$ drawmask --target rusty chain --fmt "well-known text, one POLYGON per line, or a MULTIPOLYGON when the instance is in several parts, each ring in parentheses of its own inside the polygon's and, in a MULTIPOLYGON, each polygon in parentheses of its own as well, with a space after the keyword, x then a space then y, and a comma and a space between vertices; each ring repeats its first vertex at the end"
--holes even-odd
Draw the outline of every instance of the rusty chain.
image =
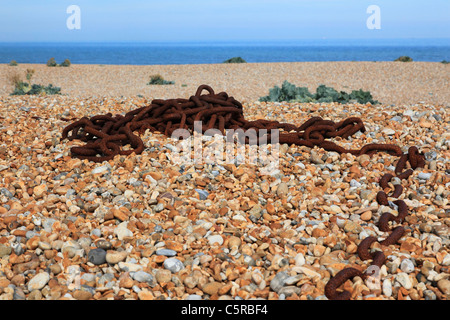
MULTIPOLYGON (((133 132, 143 133, 148 129, 153 132, 160 132, 169 137, 176 129, 194 130, 194 121, 202 121, 201 134, 210 129, 218 129, 223 135, 227 129, 242 129, 246 131, 253 128, 256 133, 260 130, 280 129, 279 143, 310 147, 320 147, 326 150, 341 153, 348 153, 358 156, 365 154, 370 156, 380 151, 387 152, 399 157, 394 172, 398 179, 407 179, 416 168, 424 167, 425 157, 413 146, 404 154, 399 146, 392 144, 368 144, 359 149, 345 149, 334 142, 326 139, 338 137, 346 139, 359 131, 366 132, 361 118, 351 117, 337 123, 317 117, 312 117, 300 126, 263 119, 251 121, 246 120, 243 114, 243 105, 225 92, 215 94, 213 89, 207 85, 201 85, 190 99, 154 99, 151 104, 128 112, 124 116, 108 114, 82 118, 70 124, 62 130, 62 139, 72 140, 76 139, 86 142, 85 146, 71 147, 72 156, 97 162, 113 159, 117 155, 141 154, 145 148, 142 139, 133 132), (124 150, 125 145, 130 145, 132 149, 124 150), (405 170, 408 161, 411 167, 405 170), (201 94, 205 89, 209 94, 201 94)), ((390 233, 386 239, 379 241, 376 237, 370 236, 361 241, 357 250, 360 260, 372 260, 371 265, 381 267, 386 259, 382 251, 370 252, 370 247, 376 242, 383 246, 395 245, 405 233, 404 227, 400 225, 391 230, 390 223, 401 224, 408 213, 408 207, 403 200, 398 199, 404 190, 400 184, 396 184, 391 195, 386 194, 385 190, 389 189, 389 182, 395 176, 391 173, 385 173, 379 181, 380 186, 383 190, 378 192, 376 199, 379 204, 387 206, 390 204, 389 198, 398 198, 392 202, 398 209, 398 216, 386 212, 381 215, 378 222, 379 230, 390 233)), ((352 294, 347 291, 337 293, 338 288, 348 280, 358 276, 364 279, 371 275, 353 267, 348 267, 338 272, 325 286, 325 295, 332 300, 349 300, 352 294)), ((262 137, 254 136, 257 142, 262 137)))

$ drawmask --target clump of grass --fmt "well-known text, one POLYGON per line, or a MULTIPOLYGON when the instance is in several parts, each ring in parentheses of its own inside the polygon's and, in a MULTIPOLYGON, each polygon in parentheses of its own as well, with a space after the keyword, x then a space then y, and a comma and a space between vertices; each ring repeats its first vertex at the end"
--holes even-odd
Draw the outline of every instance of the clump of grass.
POLYGON ((223 63, 246 63, 246 62, 243 58, 239 57, 234 57, 232 58, 231 58, 227 60, 223 61, 223 63))
POLYGON ((31 84, 31 79, 36 70, 30 69, 26 69, 26 76, 27 82, 23 81, 18 74, 13 74, 10 79, 10 80, 14 86, 14 90, 10 95, 47 95, 60 94, 61 87, 55 87, 51 84, 45 86, 38 84, 31 84))
POLYGON ((57 64, 54 58, 53 57, 51 58, 47 61, 46 65, 50 67, 54 67, 58 65, 57 64))
POLYGON ((168 81, 163 78, 160 74, 150 75, 150 81, 146 84, 149 85, 171 85, 175 83, 174 81, 168 81))
POLYGON ((407 56, 401 56, 395 60, 393 61, 407 62, 411 62, 414 60, 411 57, 407 56))
POLYGON ((9 66, 18 66, 18 64, 15 60, 11 60, 9 64, 9 66))
POLYGON ((71 63, 69 59, 65 59, 62 63, 58 65, 58 63, 54 60, 56 59, 52 57, 47 61, 46 65, 50 67, 54 67, 58 66, 63 67, 68 67, 72 64, 71 63))
POLYGON ((59 66, 64 67, 68 67, 72 64, 71 63, 69 59, 65 59, 59 66))
POLYGON ((363 104, 369 103, 374 104, 380 103, 378 101, 374 100, 370 92, 361 90, 354 90, 350 93, 342 91, 339 92, 333 88, 321 85, 317 88, 315 93, 310 93, 307 87, 298 87, 285 80, 281 87, 277 86, 269 89, 269 95, 260 98, 259 100, 263 102, 280 102, 284 101, 289 102, 312 103, 332 102, 343 103, 347 103, 353 100, 363 104))

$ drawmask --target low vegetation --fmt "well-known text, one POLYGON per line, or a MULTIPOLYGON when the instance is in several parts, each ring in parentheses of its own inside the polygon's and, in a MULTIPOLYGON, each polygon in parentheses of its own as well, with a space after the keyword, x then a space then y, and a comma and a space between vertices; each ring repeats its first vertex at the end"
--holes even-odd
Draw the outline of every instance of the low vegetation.
POLYGON ((401 56, 395 60, 393 61, 407 62, 411 62, 414 60, 411 57, 407 56, 401 56))
POLYGON ((63 67, 68 67, 72 64, 71 63, 69 59, 65 59, 62 63, 58 65, 54 58, 52 57, 47 61, 46 65, 50 67, 54 67, 58 66, 63 67))
POLYGON ((150 75, 150 81, 146 84, 149 85, 171 85, 176 83, 173 81, 168 81, 163 78, 160 74, 150 75))
POLYGON ((48 67, 53 67, 57 66, 57 64, 54 58, 53 57, 49 59, 46 64, 48 67))
POLYGON ((246 62, 243 58, 239 57, 234 57, 232 58, 231 58, 227 60, 223 61, 223 63, 246 63, 246 62))
POLYGON ((49 95, 60 94, 61 89, 60 87, 56 87, 51 84, 46 86, 38 84, 32 84, 31 79, 35 71, 36 70, 30 69, 26 69, 26 81, 23 81, 18 74, 14 74, 10 77, 11 81, 14 86, 14 90, 10 95, 49 95))
POLYGON ((65 59, 59 66, 64 67, 68 67, 72 64, 71 63, 69 59, 65 59))
POLYGON ((361 89, 352 91, 350 94, 343 91, 338 91, 333 88, 321 85, 317 88, 315 93, 311 93, 306 87, 298 87, 286 81, 284 81, 281 87, 277 86, 269 89, 269 95, 260 98, 259 100, 263 102, 280 102, 284 101, 289 102, 312 103, 332 102, 343 103, 348 103, 354 101, 363 104, 371 103, 372 104, 376 104, 380 102, 374 100, 370 92, 361 89))
POLYGON ((17 66, 18 64, 15 60, 11 60, 11 63, 10 61, 9 66, 17 66))

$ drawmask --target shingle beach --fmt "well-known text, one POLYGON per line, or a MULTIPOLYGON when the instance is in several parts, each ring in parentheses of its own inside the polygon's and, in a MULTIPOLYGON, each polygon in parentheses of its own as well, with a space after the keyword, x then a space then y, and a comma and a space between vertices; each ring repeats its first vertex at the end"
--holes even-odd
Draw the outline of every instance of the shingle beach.
POLYGON ((375 200, 381 176, 392 171, 398 157, 380 152, 369 158, 286 144, 279 146, 279 172, 266 176, 253 164, 219 164, 214 162, 177 164, 172 161, 174 140, 161 134, 148 132, 141 136, 147 149, 140 155, 116 156, 113 160, 97 163, 70 157, 70 148, 81 143, 60 139, 63 130, 70 122, 64 120, 109 113, 121 114, 149 104, 154 99, 189 98, 201 84, 209 84, 217 93, 223 91, 243 103, 245 117, 251 120, 264 119, 300 124, 315 116, 337 121, 350 117, 361 117, 367 131, 336 142, 348 148, 359 148, 368 143, 394 143, 405 151, 415 145, 426 157, 425 167, 417 169, 407 180, 391 182, 402 184, 405 190, 401 197, 410 208, 403 226, 407 231, 398 244, 375 248, 384 251, 387 259, 380 271, 380 285, 376 286, 358 277, 343 284, 355 300, 448 300, 450 296, 450 89, 450 65, 429 62, 306 62, 302 63, 266 63, 147 66, 117 65, 72 65, 67 68, 32 64, 0 65, 0 300, 106 299, 175 300, 222 299, 325 300, 324 288, 330 277, 349 265, 364 271, 370 263, 357 257, 357 246, 366 236, 387 237, 377 226, 380 215, 387 211, 397 215, 396 206, 381 206, 375 200), (259 102, 259 98, 285 80, 313 91, 322 84, 347 92, 360 89, 369 91, 380 104, 363 104, 259 102), (26 69, 35 69, 32 83, 61 87, 61 95, 37 96, 9 96, 13 89, 11 79, 15 73, 24 79, 26 69), (174 85, 147 85, 152 74, 160 74, 174 85))

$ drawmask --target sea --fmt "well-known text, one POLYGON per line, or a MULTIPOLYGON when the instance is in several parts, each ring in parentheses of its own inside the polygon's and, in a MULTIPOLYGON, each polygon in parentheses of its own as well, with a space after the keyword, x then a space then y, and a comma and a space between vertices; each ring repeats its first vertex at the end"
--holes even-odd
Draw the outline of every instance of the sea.
POLYGON ((448 39, 318 39, 296 40, 251 41, 189 41, 167 42, 0 42, 0 63, 8 63, 12 60, 23 63, 45 64, 52 56, 58 64, 67 59, 73 64, 130 65, 170 65, 193 64, 212 64, 221 63, 233 57, 240 57, 249 63, 339 61, 392 61, 401 56, 409 56, 415 61, 441 62, 450 60, 450 38, 448 39))

